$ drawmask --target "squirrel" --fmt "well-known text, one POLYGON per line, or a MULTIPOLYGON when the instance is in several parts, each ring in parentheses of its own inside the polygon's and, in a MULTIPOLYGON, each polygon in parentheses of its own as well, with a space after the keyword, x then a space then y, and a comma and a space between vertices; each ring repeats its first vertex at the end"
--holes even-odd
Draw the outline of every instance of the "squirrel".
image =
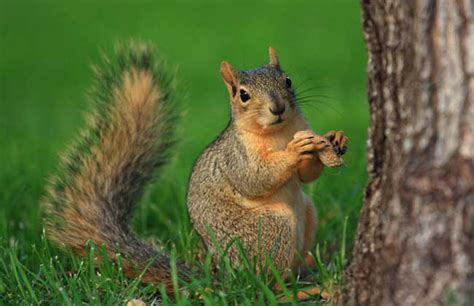
MULTIPOLYGON (((213 143, 206 148, 195 163, 190 177, 187 196, 187 205, 191 223, 218 264, 218 248, 225 249, 233 239, 239 238, 248 255, 260 260, 269 255, 279 270, 295 269, 300 264, 296 255, 309 251, 313 244, 316 230, 316 209, 310 198, 303 193, 302 185, 319 177, 325 165, 332 167, 342 164, 340 156, 346 152, 348 138, 340 131, 331 131, 322 136, 313 133, 301 113, 291 81, 281 68, 275 50, 269 47, 269 64, 254 70, 236 72, 228 62, 222 62, 220 72, 230 95, 231 117, 227 127, 213 143)), ((118 253, 125 255, 122 266, 125 276, 133 278, 143 273, 141 281, 164 285, 167 291, 172 294, 171 267, 169 257, 138 238, 130 226, 133 210, 147 186, 156 176, 159 170, 169 159, 175 139, 175 123, 178 115, 172 96, 175 92, 173 79, 166 74, 162 62, 156 59, 151 46, 139 42, 117 48, 115 60, 106 59, 102 68, 95 68, 96 82, 91 95, 93 106, 86 129, 64 157, 58 174, 51 177, 44 200, 47 237, 61 246, 69 248, 80 256, 85 256, 85 246, 88 240, 99 246, 105 245, 108 257, 114 261, 118 253)), ((179 278, 186 279, 191 275, 190 269, 178 261, 177 268, 179 278)), ((235 247, 231 247, 228 254, 231 261, 238 264, 239 257, 235 247)))

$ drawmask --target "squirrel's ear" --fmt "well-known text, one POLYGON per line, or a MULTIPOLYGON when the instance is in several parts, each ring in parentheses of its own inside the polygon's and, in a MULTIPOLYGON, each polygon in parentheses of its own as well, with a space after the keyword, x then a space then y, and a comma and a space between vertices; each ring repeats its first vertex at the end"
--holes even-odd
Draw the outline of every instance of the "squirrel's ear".
POLYGON ((221 70, 221 75, 232 97, 234 97, 237 91, 237 80, 236 73, 232 66, 228 63, 228 62, 224 61, 221 63, 220 72, 221 70))
POLYGON ((276 52, 272 47, 269 47, 268 51, 269 53, 269 65, 274 66, 277 68, 280 68, 280 65, 277 53, 276 52))

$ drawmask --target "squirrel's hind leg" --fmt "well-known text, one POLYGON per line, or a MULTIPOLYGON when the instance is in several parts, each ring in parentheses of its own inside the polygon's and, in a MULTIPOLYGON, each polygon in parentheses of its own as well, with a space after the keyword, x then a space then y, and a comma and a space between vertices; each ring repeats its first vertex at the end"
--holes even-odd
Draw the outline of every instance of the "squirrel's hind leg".
POLYGON ((317 222, 317 211, 315 206, 312 200, 309 196, 305 195, 304 194, 305 212, 305 219, 304 240, 302 254, 304 258, 305 263, 310 266, 314 266, 315 265, 313 261, 312 257, 309 253, 314 245, 316 232, 317 222))
MULTIPOLYGON (((212 226, 218 224, 209 224, 216 236, 220 247, 223 250, 228 249, 227 255, 234 264, 239 264, 241 258, 237 247, 233 245, 228 248, 230 243, 237 238, 240 240, 248 258, 257 260, 258 273, 262 272, 259 268, 264 266, 266 256, 270 257, 277 269, 283 272, 292 268, 294 261, 296 249, 296 226, 295 219, 291 211, 284 206, 277 210, 264 208, 260 209, 252 209, 249 211, 240 209, 236 212, 231 214, 227 214, 226 218, 218 216, 214 216, 214 220, 221 220, 220 226, 212 226)), ((203 235, 205 243, 210 250, 215 250, 214 242, 207 235, 203 235)), ((219 255, 214 254, 214 260, 215 264, 219 265, 219 255)), ((274 204, 271 208, 275 208, 274 204)))

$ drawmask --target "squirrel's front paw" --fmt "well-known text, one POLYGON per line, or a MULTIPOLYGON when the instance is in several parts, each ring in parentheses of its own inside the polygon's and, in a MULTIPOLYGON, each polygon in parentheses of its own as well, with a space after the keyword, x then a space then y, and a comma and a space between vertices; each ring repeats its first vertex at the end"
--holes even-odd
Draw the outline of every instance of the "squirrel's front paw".
POLYGON ((297 132, 294 136, 293 140, 287 145, 287 152, 294 156, 296 161, 298 162, 302 160, 312 159, 314 157, 313 152, 317 151, 322 150, 330 146, 329 142, 323 137, 316 135, 311 131, 303 131, 297 132))
POLYGON ((331 146, 331 144, 326 137, 314 134, 314 132, 310 130, 302 130, 304 131, 299 131, 294 135, 294 139, 305 139, 303 138, 311 139, 312 143, 315 145, 313 151, 321 151, 331 146))
POLYGON ((334 150, 337 155, 341 156, 345 154, 347 150, 347 146, 346 143, 347 143, 349 139, 345 136, 343 131, 334 131, 332 130, 328 132, 323 136, 325 137, 330 141, 333 146, 334 150))

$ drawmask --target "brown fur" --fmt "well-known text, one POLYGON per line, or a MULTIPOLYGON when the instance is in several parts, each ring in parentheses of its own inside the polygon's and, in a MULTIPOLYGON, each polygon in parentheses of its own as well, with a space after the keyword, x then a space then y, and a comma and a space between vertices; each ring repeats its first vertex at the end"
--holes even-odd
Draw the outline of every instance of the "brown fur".
MULTIPOLYGON (((225 250, 232 239, 239 237, 249 257, 256 257, 261 262, 268 254, 281 271, 299 266, 294 254, 307 252, 313 245, 316 223, 316 211, 314 205, 302 190, 302 183, 311 181, 319 177, 324 166, 313 152, 329 149, 327 155, 335 155, 330 141, 311 132, 298 107, 293 90, 289 88, 284 72, 280 70, 280 65, 275 51, 269 48, 270 64, 259 69, 248 71, 235 71, 229 63, 223 62, 221 72, 225 84, 229 92, 232 112, 232 118, 226 130, 204 151, 195 164, 190 181, 188 193, 188 208, 192 223, 203 239, 208 249, 215 253, 214 260, 217 265, 219 260, 217 249, 225 250), (242 90, 251 96, 249 102, 241 99, 242 90), (276 109, 285 110, 278 115, 271 112, 276 109), (259 225, 262 230, 259 237, 259 225)), ((237 248, 231 247, 228 255, 233 261, 238 262, 237 248)))
MULTIPOLYGON (((166 106, 167 101, 157 80, 146 60, 140 65, 136 57, 137 64, 121 70, 117 83, 110 90, 110 100, 106 106, 106 113, 101 115, 93 114, 88 119, 91 128, 99 126, 97 140, 83 153, 73 160, 65 159, 65 163, 77 168, 62 188, 60 177, 53 178, 45 202, 47 220, 47 234, 50 239, 74 250, 78 255, 85 256, 84 247, 88 240, 99 246, 105 245, 110 259, 114 260, 118 251, 124 255, 123 268, 124 274, 129 277, 136 277, 150 264, 149 268, 143 276, 143 281, 158 284, 164 284, 168 292, 172 292, 169 258, 138 239, 129 227, 132 210, 142 193, 144 185, 151 179, 155 170, 164 160, 164 152, 169 145, 166 139, 169 129, 166 106)), ((182 264, 178 264, 180 277, 185 278, 188 271, 182 264)))

